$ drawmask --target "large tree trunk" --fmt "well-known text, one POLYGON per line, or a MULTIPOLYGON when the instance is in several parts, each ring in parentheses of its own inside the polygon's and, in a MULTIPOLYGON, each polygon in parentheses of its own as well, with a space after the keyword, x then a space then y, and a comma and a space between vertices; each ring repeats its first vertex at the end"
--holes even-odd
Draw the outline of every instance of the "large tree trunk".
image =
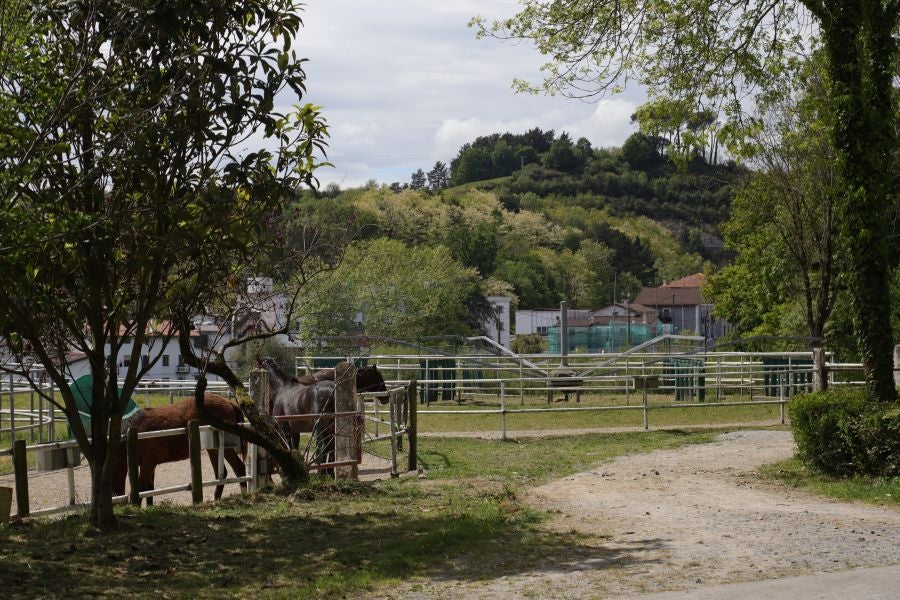
POLYGON ((114 458, 111 453, 105 437, 93 443, 93 451, 94 459, 89 462, 91 473, 91 484, 92 498, 90 512, 90 523, 95 527, 104 532, 114 531, 118 529, 118 522, 113 511, 112 466, 114 458))
POLYGON ((855 328, 869 391, 876 401, 892 401, 896 399, 892 368, 893 340, 889 320, 891 302, 889 280, 892 263, 888 242, 888 210, 893 178, 895 139, 892 70, 897 45, 891 34, 895 23, 880 0, 835 0, 826 4, 835 16, 834 20, 822 22, 834 88, 837 116, 834 135, 837 149, 841 152, 840 168, 849 191, 840 208, 843 214, 841 236, 848 259, 848 280, 855 328))
POLYGON ((113 484, 122 448, 121 439, 121 407, 125 403, 118 398, 118 392, 113 382, 108 390, 105 385, 101 384, 94 387, 95 394, 92 399, 91 444, 90 453, 91 485, 92 495, 90 515, 90 521, 92 525, 105 532, 118 530, 118 522, 113 511, 113 484))

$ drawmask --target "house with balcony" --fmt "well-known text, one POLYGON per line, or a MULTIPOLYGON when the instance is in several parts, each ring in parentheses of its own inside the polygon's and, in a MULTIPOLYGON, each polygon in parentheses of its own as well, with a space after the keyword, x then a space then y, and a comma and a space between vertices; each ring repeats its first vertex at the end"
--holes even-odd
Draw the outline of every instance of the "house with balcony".
POLYGON ((670 324, 674 333, 678 334, 682 333, 700 335, 706 338, 709 345, 726 336, 733 328, 727 321, 713 315, 713 304, 704 299, 702 289, 705 279, 703 273, 698 273, 666 283, 658 287, 644 287, 635 299, 635 303, 651 308, 656 311, 658 320, 663 323, 670 324))

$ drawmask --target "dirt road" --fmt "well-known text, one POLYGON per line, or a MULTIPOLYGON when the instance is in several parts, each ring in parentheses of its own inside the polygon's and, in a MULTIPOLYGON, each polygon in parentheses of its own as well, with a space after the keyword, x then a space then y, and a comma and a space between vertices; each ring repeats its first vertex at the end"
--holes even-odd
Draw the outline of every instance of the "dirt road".
POLYGON ((593 556, 574 555, 571 561, 560 561, 557 556, 498 579, 465 580, 415 580, 385 594, 393 597, 520 598, 595 598, 624 597, 664 590, 698 590, 713 584, 760 580, 823 571, 841 571, 862 566, 899 565, 900 511, 823 499, 760 480, 754 470, 760 465, 790 457, 793 449, 790 433, 778 431, 742 431, 722 435, 713 443, 618 458, 595 469, 543 485, 528 492, 525 502, 556 515, 548 526, 556 531, 582 533, 594 550, 593 556))

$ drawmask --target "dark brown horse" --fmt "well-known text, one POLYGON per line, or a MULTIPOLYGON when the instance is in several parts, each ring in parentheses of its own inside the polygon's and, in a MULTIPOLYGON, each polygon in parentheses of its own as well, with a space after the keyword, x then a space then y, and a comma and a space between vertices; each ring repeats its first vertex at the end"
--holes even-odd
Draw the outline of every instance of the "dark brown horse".
MULTIPOLYGON (((189 455, 188 437, 186 432, 178 435, 140 440, 138 446, 139 468, 138 486, 140 491, 153 490, 156 467, 162 463, 187 459, 189 455)), ((209 424, 197 411, 194 398, 187 398, 171 405, 143 409, 136 414, 129 424, 129 428, 136 428, 139 433, 186 427, 190 420, 199 420, 201 425, 209 424)), ((243 416, 237 404, 220 395, 206 394, 204 398, 204 408, 210 414, 230 423, 238 423, 243 421, 243 416)), ((242 478, 246 473, 243 459, 233 448, 226 448, 224 456, 236 474, 242 478)), ((118 472, 114 482, 114 491, 120 495, 125 493, 125 478, 127 470, 127 459, 123 448, 118 472)), ((214 471, 218 471, 218 450, 211 448, 208 452, 214 471)), ((215 489, 214 497, 219 500, 223 491, 223 485, 218 485, 215 489)), ((242 442, 241 454, 246 455, 246 445, 242 442)), ((152 506, 152 497, 147 497, 147 504, 152 506)), ((245 489, 247 484, 241 483, 241 488, 245 489)))
MULTIPOLYGON (((387 390, 384 378, 376 365, 357 368, 356 373, 356 392, 386 392, 387 390)), ((326 368, 315 372, 310 375, 306 375, 293 378, 299 383, 311 384, 326 381, 335 381, 335 368, 326 368)), ((384 404, 388 398, 386 394, 381 400, 384 404)))
MULTIPOLYGON (((334 394, 335 384, 332 376, 331 380, 325 377, 318 381, 314 376, 306 376, 301 379, 285 374, 273 359, 265 359, 258 364, 270 373, 271 406, 270 413, 273 417, 334 413, 334 394)), ((299 449, 300 433, 312 433, 316 446, 314 462, 319 463, 327 462, 333 451, 334 422, 329 419, 312 419, 310 420, 297 420, 281 423, 281 429, 291 449, 299 449)))
MULTIPOLYGON (((334 413, 335 369, 325 369, 300 377, 291 376, 284 373, 273 359, 265 359, 259 364, 273 376, 270 380, 272 397, 271 414, 276 417, 281 416, 306 415, 334 413)), ((335 425, 333 419, 316 419, 312 420, 297 420, 282 424, 282 430, 292 449, 299 448, 300 433, 311 433, 316 445, 314 462, 319 464, 332 461, 334 456, 334 445, 335 425)), ((384 380, 376 366, 357 369, 356 380, 358 391, 387 391, 384 380)))

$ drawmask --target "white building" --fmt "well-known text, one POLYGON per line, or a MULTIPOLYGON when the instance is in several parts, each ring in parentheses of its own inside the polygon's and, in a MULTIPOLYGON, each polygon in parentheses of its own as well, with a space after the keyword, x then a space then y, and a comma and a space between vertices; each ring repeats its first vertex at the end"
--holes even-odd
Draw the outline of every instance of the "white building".
POLYGON ((510 335, 510 318, 511 298, 504 296, 488 296, 487 298, 493 310, 493 317, 482 324, 486 336, 505 347, 509 347, 510 335))
MULTIPOLYGON (((547 335, 549 327, 560 326, 561 312, 559 308, 549 309, 529 309, 517 310, 515 315, 516 335, 525 335, 534 334, 547 335)), ((567 312, 569 326, 576 326, 589 321, 591 314, 590 309, 578 309, 568 308, 567 312)))
MULTIPOLYGON (((156 359, 141 379, 144 383, 184 381, 194 381, 198 373, 197 369, 188 366, 182 358, 177 337, 167 338, 168 322, 162 322, 146 337, 138 359, 145 365, 156 359)), ((208 322, 196 321, 195 327, 190 336, 195 355, 202 357, 213 355, 231 337, 224 329, 208 322)), ((86 356, 83 352, 73 350, 65 354, 65 377, 72 381, 91 373, 90 364, 86 356)), ((115 361, 117 379, 124 379, 130 364, 133 345, 133 336, 122 336, 122 345, 115 361)), ((211 374, 207 374, 209 381, 217 381, 221 379, 211 374)), ((112 351, 108 344, 105 349, 107 357, 112 351)))
MULTIPOLYGON (((144 382, 194 381, 198 374, 198 370, 186 364, 180 350, 177 336, 167 338, 168 323, 164 322, 147 336, 140 353, 142 364, 147 365, 158 356, 158 360, 152 365, 142 378, 144 382)), ((191 344, 195 355, 202 357, 207 357, 231 337, 219 326, 206 321, 197 322, 190 335, 191 344)), ((125 337, 116 362, 118 379, 123 379, 130 364, 130 357, 133 346, 133 338, 125 337)), ((219 381, 218 377, 207 373, 209 381, 219 381)))

